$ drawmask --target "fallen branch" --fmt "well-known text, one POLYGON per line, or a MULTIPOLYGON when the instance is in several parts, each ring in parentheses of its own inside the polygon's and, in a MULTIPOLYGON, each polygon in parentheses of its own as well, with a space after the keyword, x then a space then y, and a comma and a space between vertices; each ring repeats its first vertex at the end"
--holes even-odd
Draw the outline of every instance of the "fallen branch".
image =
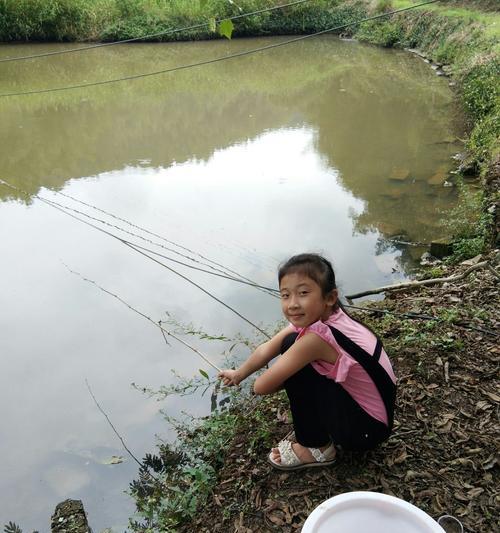
POLYGON ((353 300, 364 296, 376 294, 389 291, 414 288, 422 286, 432 285, 440 283, 453 282, 463 279, 468 276, 471 272, 489 265, 488 261, 484 261, 470 267, 461 274, 452 276, 445 278, 436 278, 418 281, 414 281, 381 287, 345 296, 346 300, 353 300))

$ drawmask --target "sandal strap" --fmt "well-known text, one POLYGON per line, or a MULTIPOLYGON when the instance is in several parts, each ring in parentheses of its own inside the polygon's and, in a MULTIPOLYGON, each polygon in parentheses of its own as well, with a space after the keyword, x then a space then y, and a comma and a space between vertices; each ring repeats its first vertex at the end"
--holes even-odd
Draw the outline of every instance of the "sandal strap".
POLYGON ((317 462, 324 462, 326 459, 323 453, 317 448, 308 448, 308 449, 314 458, 317 462))
POLYGON ((317 462, 324 462, 331 459, 332 445, 331 445, 323 452, 321 452, 321 450, 317 448, 308 448, 308 449, 317 462))
POLYGON ((280 453, 281 462, 280 464, 284 466, 294 466, 298 465, 302 463, 293 450, 291 441, 287 440, 281 440, 278 445, 278 449, 280 453))

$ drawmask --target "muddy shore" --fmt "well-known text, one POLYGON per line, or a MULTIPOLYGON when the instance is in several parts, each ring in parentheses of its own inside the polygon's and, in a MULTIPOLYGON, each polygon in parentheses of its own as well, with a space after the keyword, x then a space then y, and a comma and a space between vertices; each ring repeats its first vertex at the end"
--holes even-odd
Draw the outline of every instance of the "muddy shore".
MULTIPOLYGON (((498 308, 498 272, 484 267, 458 282, 392 293, 374 306, 396 313, 433 314, 441 321, 410 319, 389 314, 365 313, 359 315, 380 333, 394 362, 399 381, 395 429, 390 439, 375 451, 361 454, 340 452, 335 465, 321 469, 284 473, 271 469, 265 460, 271 443, 275 443, 290 431, 291 425, 286 420, 287 405, 282 394, 266 398, 249 411, 238 412, 240 426, 234 438, 221 453, 224 457, 212 493, 195 519, 184 524, 178 531, 217 532, 286 532, 299 531, 309 513, 322 501, 340 493, 358 490, 378 491, 405 499, 436 518, 444 514, 451 514, 459 518, 468 532, 487 533, 499 530, 498 510, 499 498, 495 474, 498 470, 499 420, 498 370, 500 362, 498 308), (268 433, 258 432, 264 426, 270 429, 268 433)), ((465 270, 466 264, 442 269, 444 275, 465 270)), ((495 264, 495 253, 487 258, 495 264)))

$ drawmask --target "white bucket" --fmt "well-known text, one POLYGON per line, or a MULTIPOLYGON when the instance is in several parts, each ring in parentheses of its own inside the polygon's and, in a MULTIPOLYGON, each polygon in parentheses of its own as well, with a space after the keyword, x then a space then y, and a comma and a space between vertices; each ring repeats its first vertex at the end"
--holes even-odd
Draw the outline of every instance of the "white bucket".
POLYGON ((423 511, 417 507, 401 499, 381 493, 360 491, 341 494, 331 498, 320 504, 309 516, 303 526, 302 533, 433 533, 443 533, 445 530, 423 511))

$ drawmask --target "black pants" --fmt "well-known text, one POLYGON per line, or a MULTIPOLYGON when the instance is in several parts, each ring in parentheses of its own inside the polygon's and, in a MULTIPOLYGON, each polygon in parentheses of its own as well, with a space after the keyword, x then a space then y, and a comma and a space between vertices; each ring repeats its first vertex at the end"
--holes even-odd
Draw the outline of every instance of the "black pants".
MULTIPOLYGON (((321 375, 309 364, 286 380, 284 386, 289 399, 296 439, 302 446, 319 448, 331 442, 341 446, 346 450, 370 450, 388 438, 389 431, 386 425, 370 416, 359 405, 340 385, 331 379, 321 375)), ((285 352, 295 341, 297 334, 293 333, 285 338, 282 345, 281 353, 285 352)))

